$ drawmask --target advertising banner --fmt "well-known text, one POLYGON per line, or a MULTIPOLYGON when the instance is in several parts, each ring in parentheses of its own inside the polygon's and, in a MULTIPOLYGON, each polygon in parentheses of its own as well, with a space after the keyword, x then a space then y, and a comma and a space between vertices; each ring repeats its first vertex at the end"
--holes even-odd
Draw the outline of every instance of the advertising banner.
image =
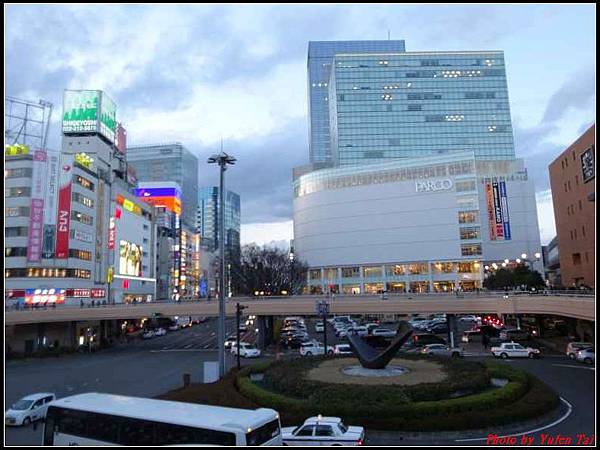
POLYGON ((102 92, 101 102, 100 113, 100 133, 106 137, 110 141, 114 143, 117 129, 116 114, 116 106, 114 102, 105 94, 107 93, 102 92))
POLYGON ((69 251, 70 222, 71 206, 72 169, 75 156, 67 154, 62 154, 61 159, 61 165, 59 181, 59 188, 57 212, 56 252, 55 257, 58 259, 67 259, 69 251))
POLYGON ((41 262, 42 253, 43 229, 43 225, 46 171, 47 155, 46 151, 40 149, 34 151, 33 160, 32 181, 30 211, 30 218, 27 247, 27 262, 41 262))
POLYGON ((485 182, 486 195, 486 199, 488 214, 488 222, 490 234, 490 240, 496 240, 496 226, 494 214, 493 194, 492 190, 492 186, 490 182, 485 182))
POLYGON ((59 304, 64 303, 66 290, 64 289, 25 289, 25 304, 31 305, 42 304, 59 304))
POLYGON ((495 180, 492 184, 493 190, 494 206, 494 210, 496 233, 496 240, 504 240, 504 231, 502 214, 500 198, 498 184, 495 180))
POLYGON ((119 272, 121 275, 140 276, 142 275, 142 246, 126 241, 122 240, 120 241, 119 256, 119 272))
POLYGON ((98 118, 100 103, 100 97, 101 91, 91 90, 79 90, 77 91, 67 90, 64 93, 63 106, 63 118, 62 129, 64 134, 70 134, 98 132, 98 118))
POLYGON ((511 240, 510 220, 509 219, 508 204, 506 190, 506 184, 503 180, 499 184, 501 207, 503 222, 504 240, 511 240))
POLYGON ((45 212, 44 216, 42 254, 44 258, 52 258, 54 255, 54 250, 56 226, 56 212, 58 188, 58 184, 60 165, 60 156, 58 152, 50 151, 47 156, 47 174, 45 190, 44 208, 45 212))
POLYGON ((108 245, 108 249, 114 249, 115 247, 115 240, 116 234, 115 223, 115 219, 114 217, 110 217, 109 222, 109 230, 108 245))

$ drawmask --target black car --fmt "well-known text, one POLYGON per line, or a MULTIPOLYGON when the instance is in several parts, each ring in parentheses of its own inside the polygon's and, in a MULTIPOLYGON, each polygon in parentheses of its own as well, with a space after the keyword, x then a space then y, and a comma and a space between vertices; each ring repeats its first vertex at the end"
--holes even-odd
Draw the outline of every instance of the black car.
POLYGON ((299 349, 303 343, 308 342, 310 339, 307 337, 291 337, 287 338, 281 338, 280 343, 284 348, 288 349, 290 348, 295 349, 299 349))
POLYGON ((437 323, 427 328, 427 331, 432 334, 435 334, 448 333, 448 328, 447 323, 437 323))
POLYGON ((426 345, 433 344, 446 344, 446 341, 442 338, 434 334, 424 333, 415 333, 410 337, 412 338, 408 346, 417 347, 422 347, 426 345))

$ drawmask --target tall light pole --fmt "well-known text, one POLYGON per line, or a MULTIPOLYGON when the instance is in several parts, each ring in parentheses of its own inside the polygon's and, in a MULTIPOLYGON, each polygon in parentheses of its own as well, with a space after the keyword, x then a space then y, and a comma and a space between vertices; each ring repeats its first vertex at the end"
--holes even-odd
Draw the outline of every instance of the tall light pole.
POLYGON ((219 363, 219 375, 221 379, 225 374, 225 354, 224 350, 225 332, 225 285, 224 281, 225 275, 225 249, 224 202, 224 173, 227 168, 227 164, 235 165, 236 159, 224 152, 221 147, 221 153, 213 155, 206 161, 209 163, 217 163, 220 167, 220 189, 219 194, 220 198, 219 205, 219 233, 220 237, 219 241, 220 259, 219 296, 219 312, 218 335, 217 343, 218 347, 219 363))

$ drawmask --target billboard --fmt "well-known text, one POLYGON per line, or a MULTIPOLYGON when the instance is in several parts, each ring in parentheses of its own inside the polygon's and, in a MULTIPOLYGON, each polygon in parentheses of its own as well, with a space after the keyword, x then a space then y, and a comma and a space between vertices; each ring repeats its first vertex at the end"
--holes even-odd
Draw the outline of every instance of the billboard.
POLYGON ((595 177, 595 171, 594 150, 595 150, 594 146, 591 146, 582 153, 580 157, 581 159, 583 182, 586 183, 595 177))
POLYGON ((30 220, 28 233, 27 250, 27 262, 41 262, 42 252, 44 213, 44 203, 46 188, 46 176, 47 154, 45 150, 38 149, 34 151, 33 160, 32 181, 30 211, 30 220))
POLYGON ((506 189, 506 183, 502 181, 485 182, 486 199, 488 212, 488 223, 490 231, 490 240, 511 240, 511 232, 506 189))
POLYGON ((48 152, 47 163, 47 171, 46 186, 44 204, 45 209, 43 231, 42 254, 44 258, 52 258, 54 255, 54 250, 56 227, 56 211, 60 162, 60 156, 58 152, 48 152))
POLYGON ((114 142, 116 130, 116 105, 106 94, 101 91, 95 90, 65 90, 63 101, 63 119, 62 128, 63 134, 98 133, 106 137, 109 141, 114 142))
POLYGON ((156 207, 164 207, 168 210, 177 214, 181 214, 181 193, 179 189, 175 187, 143 187, 135 190, 135 195, 143 201, 156 207))
POLYGON ((142 246, 124 240, 120 240, 119 253, 119 272, 121 275, 140 276, 142 275, 142 246))
POLYGON ((65 289, 25 289, 25 304, 32 305, 43 304, 59 304, 64 303, 65 299, 65 289))
POLYGON ((123 155, 126 153, 126 144, 127 134, 126 129, 121 125, 123 124, 119 123, 117 125, 115 144, 118 152, 123 155))
POLYGON ((70 154, 61 154, 61 164, 59 180, 59 188, 57 214, 56 244, 55 255, 56 259, 67 259, 69 251, 70 224, 71 204, 72 170, 74 159, 74 155, 70 154))

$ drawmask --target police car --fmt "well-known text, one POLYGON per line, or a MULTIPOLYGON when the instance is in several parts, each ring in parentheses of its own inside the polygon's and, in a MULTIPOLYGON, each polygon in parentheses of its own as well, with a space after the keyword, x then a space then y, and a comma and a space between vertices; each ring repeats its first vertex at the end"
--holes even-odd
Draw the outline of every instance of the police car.
POLYGON ((325 417, 319 416, 308 418, 302 425, 295 427, 286 427, 282 428, 282 438, 284 445, 293 446, 311 446, 334 445, 356 446, 364 444, 364 428, 356 426, 346 426, 339 417, 325 417))

